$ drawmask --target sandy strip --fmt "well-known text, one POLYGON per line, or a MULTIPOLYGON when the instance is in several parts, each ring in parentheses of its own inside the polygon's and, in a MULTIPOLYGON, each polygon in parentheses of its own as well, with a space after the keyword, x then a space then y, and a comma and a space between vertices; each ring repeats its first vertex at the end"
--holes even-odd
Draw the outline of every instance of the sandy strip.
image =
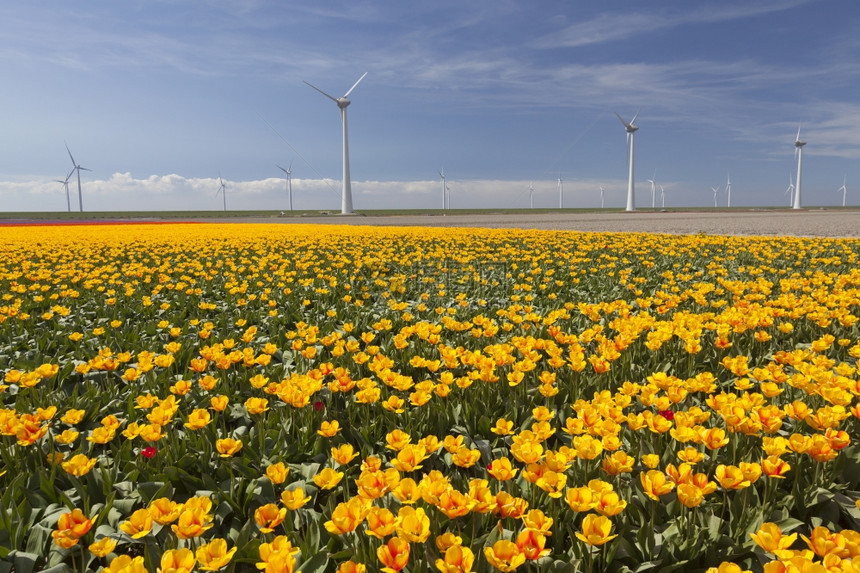
POLYGON ((860 237, 860 210, 764 210, 704 212, 700 211, 588 213, 484 214, 429 215, 423 214, 383 216, 354 215, 350 216, 333 215, 323 216, 224 219, 210 219, 206 222, 231 222, 284 223, 356 225, 509 228, 603 232, 641 232, 683 234, 748 235, 851 238, 860 237))

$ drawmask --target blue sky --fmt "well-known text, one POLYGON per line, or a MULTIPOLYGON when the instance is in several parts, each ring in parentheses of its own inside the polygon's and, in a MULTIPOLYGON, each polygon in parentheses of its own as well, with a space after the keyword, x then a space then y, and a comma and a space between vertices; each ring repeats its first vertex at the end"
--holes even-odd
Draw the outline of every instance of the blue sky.
POLYGON ((275 164, 292 164, 295 209, 340 209, 341 125, 336 105, 303 83, 303 79, 338 97, 365 72, 369 73, 352 94, 348 111, 354 208, 438 208, 441 204, 440 168, 447 172, 452 207, 528 207, 528 184, 533 181, 535 207, 558 206, 558 176, 564 179, 564 206, 599 207, 599 187, 605 187, 605 206, 623 208, 626 196, 627 156, 624 130, 614 111, 629 119, 641 107, 636 138, 636 207, 651 208, 649 178, 664 186, 667 207, 713 205, 712 187, 722 185, 717 201, 724 206, 726 177, 731 173, 733 206, 789 205, 785 191, 796 168, 793 143, 799 125, 804 140, 803 205, 834 206, 842 203, 838 189, 847 176, 848 204, 860 205, 860 4, 848 0, 595 2, 494 0, 417 2, 149 1, 92 1, 84 3, 49 0, 0 4, 0 65, 4 71, 0 98, 0 211, 67 209, 61 183, 71 167, 65 141, 81 166, 85 210, 221 209, 218 175, 226 179, 228 209, 286 209, 285 182, 275 164), (270 123, 291 146, 286 145, 265 123, 270 123))

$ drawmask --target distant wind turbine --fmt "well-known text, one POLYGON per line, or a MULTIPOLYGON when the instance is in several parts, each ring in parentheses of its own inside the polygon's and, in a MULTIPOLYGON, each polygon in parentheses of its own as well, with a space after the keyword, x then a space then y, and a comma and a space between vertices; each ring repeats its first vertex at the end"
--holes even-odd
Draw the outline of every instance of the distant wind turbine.
POLYGON ((656 208, 656 168, 652 179, 647 180, 651 185, 652 206, 652 210, 656 208))
POLYGON ((530 208, 533 209, 534 207, 534 189, 533 182, 530 182, 529 187, 529 196, 530 208))
POLYGON ((441 180, 442 186, 442 190, 443 210, 447 209, 447 189, 446 176, 443 167, 439 173, 441 180))
POLYGON ((793 181, 791 171, 790 174, 790 183, 786 190, 784 194, 789 196, 789 206, 792 206, 793 202, 793 195, 795 188, 794 182, 793 181))
POLYGON ((627 135, 629 168, 628 183, 628 193, 626 211, 635 211, 634 180, 634 134, 640 128, 634 124, 641 110, 634 115, 632 120, 628 123, 616 112, 616 115, 625 127, 627 135))
POLYGON ((289 200, 289 207, 290 211, 293 211, 293 206, 291 184, 291 171, 292 161, 287 169, 285 169, 279 165, 275 165, 286 174, 286 189, 288 194, 289 200))
POLYGON ((841 191, 843 195, 842 200, 842 206, 845 207, 846 205, 846 201, 847 187, 846 189, 847 174, 843 179, 843 184, 837 191, 837 193, 841 191))
POLYGON ((802 158, 802 151, 803 147, 807 142, 800 140, 800 128, 799 126, 794 146, 795 144, 795 154, 797 158, 797 174, 793 205, 793 209, 802 209, 801 192, 802 158))
POLYGON ((605 189, 604 186, 600 186, 600 195, 601 205, 601 209, 604 208, 604 193, 605 189))
POLYGON ((665 196, 664 189, 663 185, 660 185, 661 199, 661 209, 665 210, 665 196))
POLYGON ((70 201, 69 187, 68 186, 72 173, 74 173, 74 169, 69 172, 64 180, 53 180, 62 184, 64 188, 67 201, 67 206, 68 212, 71 212, 70 201))
POLYGON ((66 148, 73 165, 72 172, 77 171, 77 177, 79 200, 79 204, 80 212, 83 212, 82 201, 82 196, 80 174, 80 170, 91 171, 90 169, 83 167, 76 162, 69 149, 68 145, 64 142, 66 148))
POLYGON ((559 209, 563 208, 563 193, 564 189, 563 186, 563 180, 560 174, 559 175, 558 182, 557 186, 559 195, 559 209))
POLYGON ((339 108, 342 121, 343 145, 343 159, 342 202, 342 214, 352 214, 353 212, 349 163, 348 141, 347 118, 347 108, 351 103, 348 97, 351 93, 364 78, 368 74, 365 72, 345 94, 339 98, 334 97, 305 81, 306 84, 335 102, 339 108))
POLYGON ((216 198, 219 193, 222 194, 223 202, 223 208, 225 212, 227 211, 226 204, 226 185, 221 176, 219 171, 219 179, 220 185, 219 189, 216 193, 216 198))
POLYGON ((715 209, 718 205, 717 202, 717 198, 720 187, 719 186, 715 188, 713 187, 711 188, 714 194, 714 205, 715 209))
POLYGON ((731 208, 731 185, 730 174, 727 174, 727 182, 726 186, 727 198, 727 207, 731 208))

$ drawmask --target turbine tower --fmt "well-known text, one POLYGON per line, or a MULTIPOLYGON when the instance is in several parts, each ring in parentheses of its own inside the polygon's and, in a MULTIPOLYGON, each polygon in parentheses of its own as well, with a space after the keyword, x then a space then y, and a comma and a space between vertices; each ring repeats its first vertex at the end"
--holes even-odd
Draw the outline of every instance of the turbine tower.
POLYGON ((727 182, 726 186, 727 198, 727 207, 731 208, 731 187, 730 174, 727 174, 727 182))
POLYGON ((90 169, 83 167, 76 162, 71 153, 67 144, 64 143, 66 148, 73 165, 72 171, 70 173, 77 171, 77 177, 79 200, 79 206, 80 212, 83 212, 82 201, 82 196, 80 174, 80 170, 91 171, 90 169))
POLYGON ((616 111, 616 115, 625 127, 627 135, 629 168, 628 183, 628 193, 626 211, 635 211, 634 180, 634 134, 640 128, 634 124, 639 114, 639 110, 632 119, 628 124, 616 111))
POLYGON ((563 180, 560 174, 559 176, 557 185, 559 196, 559 209, 563 208, 563 180))
POLYGON ((68 212, 71 212, 70 202, 70 198, 68 184, 72 174, 75 170, 71 170, 64 180, 53 180, 62 184, 64 188, 67 201, 67 208, 68 212))
POLYGON ((605 189, 604 186, 600 186, 600 191, 601 209, 605 208, 604 207, 604 193, 605 189))
POLYGON ((796 184, 793 203, 793 209, 797 210, 802 209, 801 194, 802 157, 802 151, 803 147, 807 142, 800 140, 800 129, 799 127, 795 142, 795 154, 797 158, 797 169, 796 184))
POLYGON ((347 115, 346 111, 351 102, 348 97, 358 84, 363 80, 367 73, 366 71, 345 94, 339 98, 335 98, 309 83, 305 81, 306 84, 335 102, 339 108, 342 121, 343 143, 343 170, 342 193, 342 214, 352 214, 353 210, 349 164, 347 115))
POLYGON ((533 182, 530 182, 529 187, 529 196, 530 208, 533 209, 534 207, 534 189, 533 182))
POLYGON ((847 174, 843 179, 843 184, 837 191, 837 193, 841 191, 843 195, 842 200, 842 207, 846 207, 846 197, 847 191, 846 186, 847 174))
POLYGON ((278 165, 275 165, 286 174, 286 189, 288 194, 289 200, 289 207, 290 211, 293 211, 292 191, 291 186, 291 169, 292 161, 286 170, 278 165))
POLYGON ((216 193, 216 198, 219 193, 222 194, 223 202, 223 209, 226 213, 227 210, 226 205, 226 184, 222 179, 219 171, 219 179, 220 185, 219 189, 216 193))

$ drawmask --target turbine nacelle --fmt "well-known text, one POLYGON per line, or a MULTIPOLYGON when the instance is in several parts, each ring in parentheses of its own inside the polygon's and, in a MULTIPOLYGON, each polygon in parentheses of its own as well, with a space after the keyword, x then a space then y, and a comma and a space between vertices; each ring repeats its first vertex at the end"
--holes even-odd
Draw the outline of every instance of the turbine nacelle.
POLYGON ((617 112, 615 114, 619 119, 625 127, 625 130, 629 133, 633 133, 640 128, 634 124, 639 114, 638 110, 630 122, 625 121, 617 112))

